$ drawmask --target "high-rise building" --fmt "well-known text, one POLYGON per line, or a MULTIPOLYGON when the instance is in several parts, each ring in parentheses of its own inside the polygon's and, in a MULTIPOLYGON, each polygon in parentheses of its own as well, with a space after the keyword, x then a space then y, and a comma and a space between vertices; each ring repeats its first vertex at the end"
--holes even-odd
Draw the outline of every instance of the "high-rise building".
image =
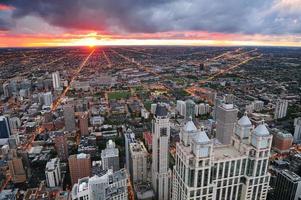
POLYGON ((283 170, 277 175, 275 189, 275 197, 280 200, 280 199, 287 200, 298 200, 301 194, 301 177, 293 172, 292 172, 288 170, 283 170))
POLYGON ((0 144, 3 143, 5 143, 7 141, 11 134, 11 131, 9 122, 9 118, 6 116, 0 116, 0 144))
POLYGON ((56 89, 60 89, 61 88, 61 84, 60 75, 58 71, 57 71, 53 73, 52 72, 52 76, 53 88, 56 89))
POLYGON ((9 117, 9 122, 11 131, 13 132, 17 130, 21 125, 21 120, 17 117, 11 117, 10 119, 9 117))
POLYGON ((116 171, 120 169, 119 166, 119 152, 118 148, 114 147, 117 146, 114 144, 116 143, 111 140, 109 140, 106 145, 106 149, 102 150, 101 155, 102 166, 103 170, 106 170, 111 169, 114 171, 116 171))
POLYGON ((164 104, 158 103, 156 107, 155 115, 153 120, 152 133, 153 134, 152 141, 152 185, 156 194, 158 200, 169 200, 169 186, 170 178, 169 161, 168 156, 169 148, 170 126, 169 118, 167 109, 164 104))
POLYGON ((54 138, 55 147, 57 154, 58 152, 58 157, 63 161, 67 161, 68 159, 68 145, 66 135, 62 132, 56 132, 54 138))
POLYGON ((47 93, 43 93, 43 105, 47 106, 51 106, 51 105, 53 101, 52 93, 50 92, 45 92, 47 93))
POLYGON ((233 104, 222 104, 216 108, 216 138, 223 144, 230 144, 232 135, 233 133, 235 124, 237 120, 237 116, 238 110, 239 109, 235 108, 233 104))
POLYGON ((91 162, 90 155, 88 154, 80 153, 82 154, 73 155, 69 156, 68 162, 69 164, 69 168, 71 179, 72 185, 78 182, 78 179, 86 177, 91 175, 91 162))
POLYGON ((81 136, 85 136, 89 135, 88 124, 88 114, 89 113, 85 112, 81 114, 80 113, 79 120, 79 127, 81 136))
POLYGON ((131 129, 127 129, 125 133, 124 132, 125 142, 125 148, 126 164, 126 168, 128 171, 129 173, 130 167, 130 145, 131 143, 135 143, 136 142, 135 135, 132 131, 131 129))
POLYGON ((301 141, 301 117, 297 118, 295 118, 294 121, 294 128, 295 126, 294 135, 294 142, 296 143, 300 143, 301 141))
POLYGON ((196 113, 195 112, 196 103, 195 105, 194 101, 189 99, 190 100, 186 100, 185 103, 186 110, 184 111, 186 111, 185 118, 187 121, 191 116, 194 120, 195 116, 196 113))
POLYGON ((47 185, 49 187, 58 187, 60 185, 61 181, 61 175, 60 164, 60 160, 58 158, 54 158, 47 162, 45 170, 45 173, 47 185))
POLYGON ((10 174, 12 178, 13 183, 24 183, 27 179, 26 171, 25 171, 23 163, 22 158, 18 157, 15 153, 8 161, 8 163, 10 174))
POLYGON ((132 179, 133 183, 138 182, 143 182, 147 181, 147 175, 148 177, 147 168, 147 161, 148 153, 143 143, 141 142, 137 142, 135 143, 131 143, 130 146, 130 169, 131 181, 132 179))
POLYGON ((282 99, 278 100, 277 99, 274 113, 274 119, 278 119, 286 117, 287 114, 288 102, 287 100, 280 100, 282 99))
POLYGON ((72 198, 73 200, 77 199, 82 200, 116 200, 128 200, 127 177, 127 172, 124 169, 114 172, 112 170, 108 170, 105 174, 95 175, 92 177, 86 177, 79 179, 77 183, 73 186, 72 191, 72 198))
POLYGON ((184 116, 185 116, 186 112, 186 106, 185 101, 179 100, 177 100, 176 109, 179 114, 179 115, 184 116))
POLYGON ((75 117, 74 106, 70 104, 65 104, 63 107, 64 112, 65 128, 66 131, 74 131, 76 130, 75 121, 75 117))
POLYGON ((209 139, 203 128, 198 129, 192 121, 186 122, 185 126, 181 128, 180 135, 180 141, 176 147, 176 162, 173 171, 173 180, 172 199, 176 200, 181 199, 201 199, 214 200, 218 199, 241 200, 251 200, 255 199, 266 200, 270 176, 268 172, 268 164, 272 139, 265 125, 261 124, 253 130, 252 125, 247 116, 243 116, 236 124, 234 133, 230 145, 223 145, 216 143, 209 139))
POLYGON ((273 130, 272 128, 273 137, 273 141, 272 146, 273 150, 274 150, 279 153, 289 153, 291 146, 292 148, 293 141, 293 137, 291 133, 274 128, 273 130))

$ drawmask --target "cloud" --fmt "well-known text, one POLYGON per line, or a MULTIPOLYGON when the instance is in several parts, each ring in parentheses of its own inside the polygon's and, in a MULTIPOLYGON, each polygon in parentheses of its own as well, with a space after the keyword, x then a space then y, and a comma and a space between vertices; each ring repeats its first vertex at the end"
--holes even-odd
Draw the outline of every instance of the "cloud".
POLYGON ((50 25, 70 30, 92 30, 100 32, 124 34, 131 33, 150 33, 174 31, 200 31, 226 33, 249 34, 301 34, 301 0, 228 0, 224 1, 218 0, 26 0, 3 0, 4 4, 15 9, 12 10, 14 20, 19 20, 24 17, 28 16, 40 18, 50 25))

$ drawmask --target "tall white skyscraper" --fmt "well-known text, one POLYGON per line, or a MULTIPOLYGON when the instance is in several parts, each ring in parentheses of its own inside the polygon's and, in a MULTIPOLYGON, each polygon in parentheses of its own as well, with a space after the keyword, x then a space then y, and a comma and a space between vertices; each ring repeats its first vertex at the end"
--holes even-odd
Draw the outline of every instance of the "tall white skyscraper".
POLYGON ((275 108, 274 117, 274 119, 278 119, 286 117, 287 114, 288 102, 287 100, 277 100, 275 108))
POLYGON ((169 200, 169 181, 170 175, 168 154, 169 148, 170 126, 169 118, 167 109, 164 104, 158 103, 156 107, 155 116, 153 120, 152 132, 153 136, 152 141, 152 184, 158 200, 169 200))
POLYGON ((295 118, 294 123, 295 130, 294 131, 294 142, 299 143, 301 142, 301 117, 297 117, 299 118, 295 118))
POLYGON ((106 145, 106 149, 102 150, 101 155, 102 166, 103 170, 106 170, 111 169, 114 171, 120 170, 119 169, 119 152, 118 148, 114 147, 117 146, 114 144, 116 143, 111 140, 109 140, 106 145))
POLYGON ((138 141, 135 143, 131 143, 130 146, 130 172, 133 183, 147 181, 147 174, 148 176, 147 169, 147 161, 148 153, 143 143, 143 142, 138 141))
POLYGON ((58 158, 54 158, 47 162, 45 170, 45 173, 47 185, 49 187, 56 187, 60 185, 61 181, 61 175, 60 164, 60 160, 58 158))
POLYGON ((62 86, 61 85, 60 75, 58 71, 57 71, 53 73, 52 74, 53 87, 54 89, 58 89, 62 86))
POLYGON ((225 145, 217 144, 210 140, 203 128, 197 129, 192 121, 188 121, 181 130, 180 135, 180 141, 176 147, 176 163, 173 170, 173 181, 172 200, 192 199, 221 200, 221 199, 230 200, 252 200, 256 199, 265 200, 267 197, 267 193, 269 185, 270 175, 268 172, 268 166, 272 137, 263 122, 254 129, 248 117, 246 115, 236 122, 235 127, 230 145, 225 145))

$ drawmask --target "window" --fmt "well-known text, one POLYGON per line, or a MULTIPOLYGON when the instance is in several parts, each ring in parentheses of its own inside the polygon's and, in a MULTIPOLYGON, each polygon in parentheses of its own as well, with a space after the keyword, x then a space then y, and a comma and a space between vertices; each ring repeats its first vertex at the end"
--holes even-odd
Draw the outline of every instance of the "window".
POLYGON ((161 128, 160 129, 160 136, 167 136, 167 128, 165 127, 161 128))

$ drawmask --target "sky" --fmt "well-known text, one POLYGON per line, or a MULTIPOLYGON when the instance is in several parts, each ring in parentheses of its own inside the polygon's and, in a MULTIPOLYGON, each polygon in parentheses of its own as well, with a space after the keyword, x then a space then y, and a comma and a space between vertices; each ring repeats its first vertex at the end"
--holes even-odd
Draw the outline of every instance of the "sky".
POLYGON ((60 46, 75 46, 114 45, 195 45, 224 46, 250 45, 257 46, 301 46, 301 0, 0 0, 0 47, 60 46))

